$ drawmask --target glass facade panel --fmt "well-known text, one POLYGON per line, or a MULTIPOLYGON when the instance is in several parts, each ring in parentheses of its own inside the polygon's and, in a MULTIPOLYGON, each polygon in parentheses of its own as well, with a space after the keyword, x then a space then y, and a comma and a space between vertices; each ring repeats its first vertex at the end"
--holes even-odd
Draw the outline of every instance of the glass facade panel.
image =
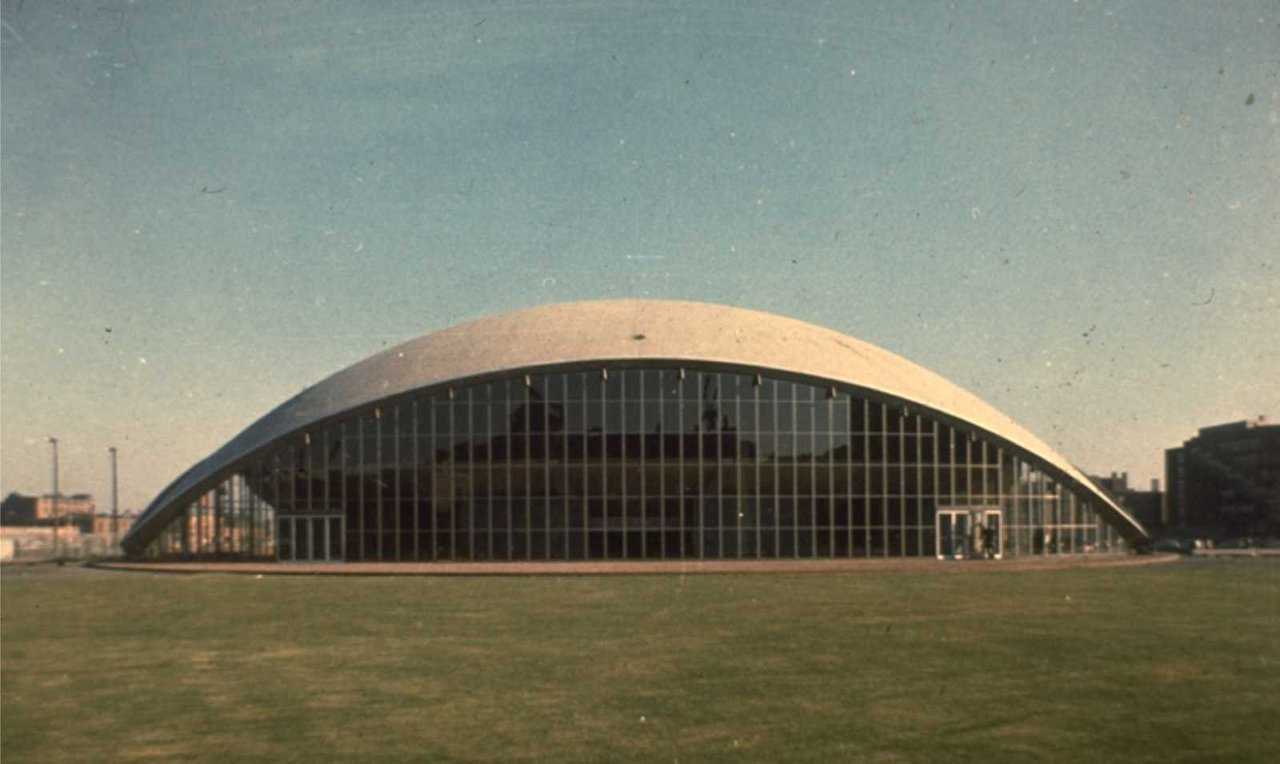
POLYGON ((430 389, 352 413, 313 432, 288 437, 233 469, 227 477, 188 505, 150 547, 157 556, 330 560, 501 560, 932 556, 940 546, 955 549, 959 508, 1000 513, 995 522, 1003 556, 1120 551, 1124 543, 1089 503, 1032 460, 1024 459, 978 433, 853 391, 750 372, 655 367, 595 369, 529 374, 467 386, 430 389))

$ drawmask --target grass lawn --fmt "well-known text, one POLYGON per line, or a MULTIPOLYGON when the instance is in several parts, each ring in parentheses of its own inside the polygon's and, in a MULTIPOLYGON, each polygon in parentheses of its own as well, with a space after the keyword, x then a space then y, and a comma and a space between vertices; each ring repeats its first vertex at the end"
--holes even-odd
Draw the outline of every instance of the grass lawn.
POLYGON ((6 762, 170 759, 587 760, 1151 760, 1273 761, 1280 748, 1280 561, 1214 560, 1130 568, 1036 571, 528 578, 339 578, 153 575, 51 567, 5 568, 0 583, 0 754, 6 762))

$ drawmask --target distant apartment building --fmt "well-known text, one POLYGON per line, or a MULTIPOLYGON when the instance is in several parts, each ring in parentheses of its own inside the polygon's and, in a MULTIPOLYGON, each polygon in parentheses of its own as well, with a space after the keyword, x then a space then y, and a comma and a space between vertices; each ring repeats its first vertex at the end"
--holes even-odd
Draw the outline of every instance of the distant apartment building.
POLYGON ((1280 424, 1272 424, 1262 416, 1254 419, 1201 428, 1197 435, 1179 447, 1166 450, 1166 492, 1163 513, 1166 523, 1186 528, 1211 530, 1231 535, 1280 535, 1280 424))
POLYGON ((85 516, 92 517, 96 508, 92 495, 82 493, 70 495, 58 495, 46 494, 39 497, 36 502, 36 520, 51 520, 57 517, 69 518, 85 516))
POLYGON ((1149 491, 1129 487, 1127 472, 1113 472, 1108 476, 1089 475, 1090 479, 1100 488, 1111 496, 1133 516, 1149 530, 1163 526, 1162 509, 1164 493, 1161 493, 1159 479, 1152 479, 1149 491))
POLYGON ((57 524, 66 527, 74 527, 87 534, 93 532, 95 510, 96 506, 91 494, 58 495, 55 502, 54 495, 28 496, 13 491, 0 504, 0 524, 7 527, 50 526, 57 524))

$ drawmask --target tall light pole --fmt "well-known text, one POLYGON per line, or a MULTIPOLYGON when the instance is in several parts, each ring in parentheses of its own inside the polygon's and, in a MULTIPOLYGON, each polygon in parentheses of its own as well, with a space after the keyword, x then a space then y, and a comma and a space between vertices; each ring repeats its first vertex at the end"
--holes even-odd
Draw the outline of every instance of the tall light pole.
POLYGON ((54 557, 58 556, 59 550, 59 518, 58 495, 59 491, 58 480, 58 438, 49 435, 48 441, 52 446, 52 492, 53 538, 54 557))
POLYGON ((117 544, 118 524, 118 502, 117 479, 117 448, 113 446, 109 448, 111 468, 112 490, 111 523, 111 546, 113 550, 117 544))

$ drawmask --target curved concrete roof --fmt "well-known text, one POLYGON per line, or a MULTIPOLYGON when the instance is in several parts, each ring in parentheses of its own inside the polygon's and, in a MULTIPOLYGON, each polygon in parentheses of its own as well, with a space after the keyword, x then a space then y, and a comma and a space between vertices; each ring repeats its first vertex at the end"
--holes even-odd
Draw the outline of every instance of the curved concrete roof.
POLYGON ((168 509, 180 507, 187 494, 241 458, 277 439, 349 410, 402 393, 447 382, 542 366, 646 360, 745 366, 828 380, 882 393, 967 422, 1042 459, 1093 496, 1128 538, 1145 537, 1142 527, 1049 446, 979 398, 934 373, 884 349, 825 328, 778 315, 715 304, 659 300, 609 300, 547 305, 484 318, 425 335, 373 356, 332 375, 271 411, 172 483, 152 503, 123 539, 128 549, 139 544, 149 528, 160 529, 168 509))

